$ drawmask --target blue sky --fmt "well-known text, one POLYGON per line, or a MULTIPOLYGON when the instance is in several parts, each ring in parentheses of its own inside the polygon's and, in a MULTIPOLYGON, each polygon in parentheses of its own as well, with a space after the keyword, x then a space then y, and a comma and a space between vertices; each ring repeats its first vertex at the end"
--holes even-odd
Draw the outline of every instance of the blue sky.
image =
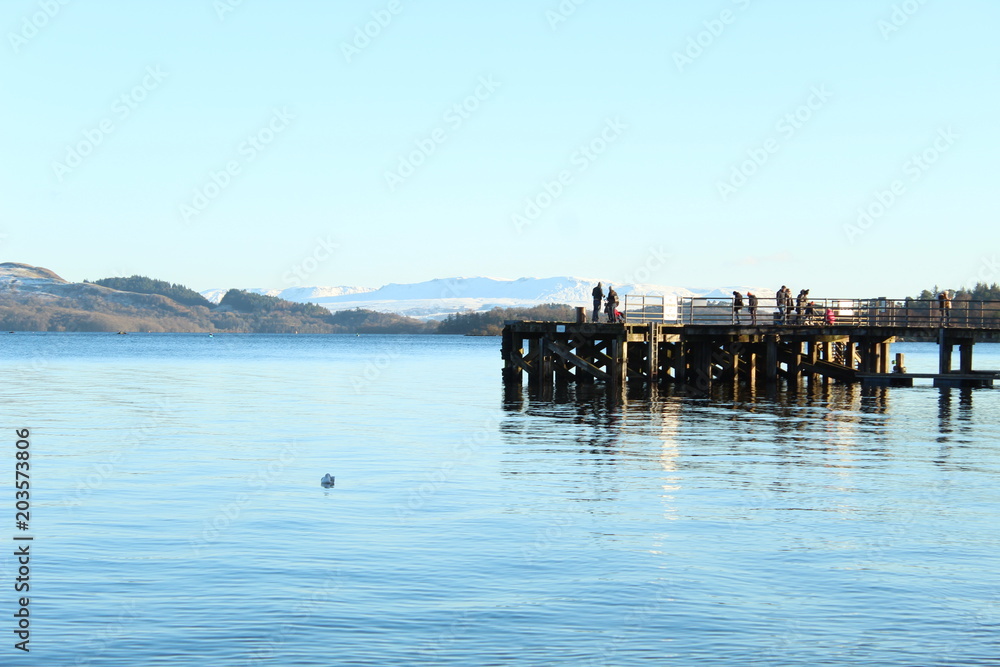
POLYGON ((0 56, 0 258, 48 267, 70 280, 139 273, 200 288, 309 285, 379 285, 454 276, 537 277, 572 275, 698 287, 736 284, 807 287, 817 296, 904 296, 927 286, 1000 281, 997 186, 1000 151, 1000 4, 985 0, 828 1, 734 0, 690 2, 578 0, 501 3, 386 1, 169 0, 133 1, 6 0, 0 9, 4 40, 0 56))

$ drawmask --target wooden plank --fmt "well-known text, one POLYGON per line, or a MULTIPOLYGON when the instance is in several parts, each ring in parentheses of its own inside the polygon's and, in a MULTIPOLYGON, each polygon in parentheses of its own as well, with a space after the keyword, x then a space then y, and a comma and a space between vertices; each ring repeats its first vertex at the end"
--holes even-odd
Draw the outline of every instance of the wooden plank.
POLYGON ((627 345, 624 337, 617 337, 610 340, 611 356, 612 362, 608 369, 609 374, 612 387, 619 389, 623 388, 626 382, 627 374, 627 345))
POLYGON ((771 335, 766 337, 765 370, 765 377, 768 382, 776 382, 778 374, 778 335, 771 335))
POLYGON ((504 366, 502 375, 505 385, 521 385, 523 381, 522 373, 523 369, 518 365, 516 360, 520 358, 523 353, 523 343, 519 335, 515 336, 513 330, 508 327, 504 327, 502 334, 501 356, 504 361, 504 366))
POLYGON ((647 378, 652 382, 658 381, 660 364, 659 359, 659 349, 660 345, 659 338, 659 325, 656 323, 649 323, 649 339, 646 352, 646 364, 645 373, 647 378))
POLYGON ((527 363, 521 355, 516 355, 510 358, 510 362, 516 366, 521 370, 528 373, 530 377, 530 375, 534 373, 534 369, 527 363))
POLYGON ((953 343, 946 338, 946 331, 942 328, 939 334, 939 373, 943 374, 951 372, 952 367, 952 361, 953 343))
POLYGON ((813 364, 803 364, 803 369, 809 372, 816 373, 826 377, 848 382, 857 380, 861 375, 856 371, 836 363, 818 360, 813 364))
POLYGON ((553 382, 553 371, 552 357, 550 353, 549 347, 553 342, 542 336, 538 341, 538 357, 535 364, 536 368, 536 376, 535 380, 540 388, 552 387, 553 382))
POLYGON ((681 340, 674 345, 674 379, 680 382, 686 382, 688 378, 688 370, 686 356, 686 348, 687 342, 681 340))
POLYGON ((550 350, 578 368, 588 373, 595 378, 606 381, 609 379, 609 374, 578 356, 565 347, 562 343, 553 341, 548 344, 550 350))
POLYGON ((960 371, 964 373, 971 373, 973 369, 973 365, 972 361, 973 355, 973 343, 964 341, 960 345, 960 371))

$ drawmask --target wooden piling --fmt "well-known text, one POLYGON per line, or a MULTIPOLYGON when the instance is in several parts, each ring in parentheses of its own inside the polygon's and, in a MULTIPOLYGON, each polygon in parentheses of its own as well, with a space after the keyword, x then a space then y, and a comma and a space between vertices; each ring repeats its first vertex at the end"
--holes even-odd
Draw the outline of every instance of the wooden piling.
POLYGON ((654 322, 649 324, 649 328, 647 336, 646 363, 645 373, 650 383, 658 383, 660 370, 659 353, 660 342, 659 335, 659 324, 654 322))
POLYGON ((950 373, 952 369, 952 362, 953 344, 946 336, 946 331, 942 328, 939 335, 939 373, 942 374, 950 373))
POLYGON ((973 364, 972 363, 974 341, 968 340, 962 340, 959 345, 960 359, 960 373, 972 373, 973 364))
POLYGON ((778 335, 769 335, 765 337, 766 350, 765 361, 765 378, 769 384, 777 381, 779 367, 778 354, 778 335))
MULTIPOLYGON (((521 386, 526 373, 530 387, 546 390, 556 385, 605 383, 617 391, 632 383, 678 382, 704 392, 716 384, 755 384, 759 379, 771 386, 783 378, 794 388, 804 376, 811 383, 863 381, 868 384, 901 385, 912 384, 913 375, 890 378, 890 345, 897 335, 907 335, 914 327, 764 325, 755 327, 678 325, 666 323, 598 323, 510 322, 502 332, 503 383, 521 386)), ((976 340, 1000 341, 1000 327, 995 331, 945 328, 929 330, 918 328, 922 336, 936 335, 940 349, 938 373, 928 375, 944 386, 990 386, 1000 372, 973 371, 973 350, 976 340), (951 358, 955 344, 960 347, 960 370, 953 373, 951 358)))

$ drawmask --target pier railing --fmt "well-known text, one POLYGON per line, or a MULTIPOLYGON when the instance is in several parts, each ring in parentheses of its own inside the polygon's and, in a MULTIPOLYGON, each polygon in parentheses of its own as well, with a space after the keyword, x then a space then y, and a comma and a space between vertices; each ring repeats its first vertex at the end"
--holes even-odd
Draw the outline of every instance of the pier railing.
MULTIPOLYGON (((846 298, 811 299, 809 304, 779 307, 775 298, 759 298, 756 314, 756 326, 816 326, 827 324, 828 312, 834 324, 852 326, 938 327, 943 325, 984 329, 1000 329, 1000 301, 952 300, 950 309, 942 308, 936 300, 873 298, 866 299, 846 298)), ((634 323, 661 322, 695 325, 730 325, 736 323, 732 298, 691 297, 678 298, 642 295, 625 295, 625 321, 634 323)), ((739 313, 739 324, 751 325, 751 316, 746 297, 739 313)))
POLYGON ((676 322, 678 315, 677 308, 673 300, 670 308, 666 307, 666 297, 655 295, 625 295, 623 312, 627 322, 637 323, 656 322, 676 322))

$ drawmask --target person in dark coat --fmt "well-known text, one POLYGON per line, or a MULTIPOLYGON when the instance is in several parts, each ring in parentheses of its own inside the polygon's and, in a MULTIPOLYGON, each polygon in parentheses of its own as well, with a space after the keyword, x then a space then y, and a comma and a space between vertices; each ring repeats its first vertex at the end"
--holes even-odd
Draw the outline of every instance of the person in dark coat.
POLYGON ((599 322, 599 314, 604 297, 603 287, 601 282, 599 282, 592 292, 593 300, 593 311, 592 322, 599 322))
POLYGON ((796 322, 800 324, 803 322, 802 315, 808 299, 809 289, 802 289, 797 296, 795 304, 796 322))
POLYGON ((615 314, 619 301, 618 296, 613 287, 609 285, 608 295, 607 293, 605 310, 608 317, 608 322, 610 323, 615 321, 615 314))
POLYGON ((751 326, 755 326, 757 324, 756 315, 758 304, 758 297, 748 290, 747 296, 748 310, 751 320, 751 326))
POLYGON ((786 293, 791 291, 783 284, 780 289, 776 293, 775 298, 776 304, 776 308, 778 315, 778 321, 784 324, 785 318, 785 313, 786 293))
POLYGON ((738 291, 733 291, 732 312, 732 324, 740 324, 740 312, 743 306, 743 295, 738 291))

